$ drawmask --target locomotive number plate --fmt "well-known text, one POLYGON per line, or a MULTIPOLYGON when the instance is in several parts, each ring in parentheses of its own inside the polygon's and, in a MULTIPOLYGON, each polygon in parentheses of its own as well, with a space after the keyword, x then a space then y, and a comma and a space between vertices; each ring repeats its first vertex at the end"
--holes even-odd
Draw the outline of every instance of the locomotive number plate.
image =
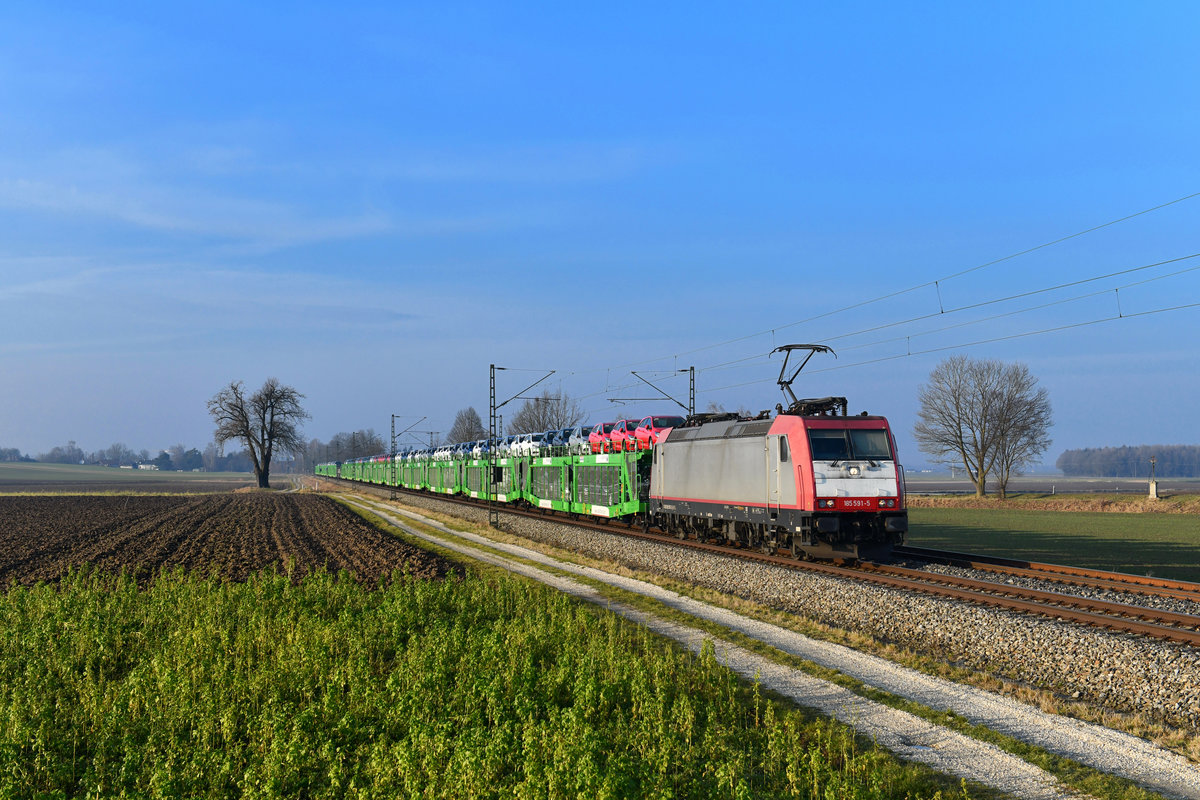
POLYGON ((840 501, 840 504, 843 508, 854 509, 872 508, 872 501, 868 499, 846 499, 840 501))

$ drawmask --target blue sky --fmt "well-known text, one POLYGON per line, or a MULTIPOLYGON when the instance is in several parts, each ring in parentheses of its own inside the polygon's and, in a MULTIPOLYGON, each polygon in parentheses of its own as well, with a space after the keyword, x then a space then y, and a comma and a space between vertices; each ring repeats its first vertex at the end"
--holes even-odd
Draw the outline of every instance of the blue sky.
MULTIPOLYGON (((73 439, 89 451, 120 441, 137 449, 205 445, 213 432, 204 402, 233 378, 255 386, 272 375, 307 394, 310 438, 369 426, 386 433, 392 413, 442 432, 468 404, 487 415, 488 364, 556 372, 547 385, 580 398, 592 421, 673 410, 668 402, 611 403, 610 398, 648 396, 628 374, 634 368, 684 397, 687 381, 654 372, 696 365, 698 403, 767 408, 778 402, 776 344, 822 341, 836 348, 795 383, 799 396, 848 395, 852 408, 890 416, 906 463, 926 461, 911 440, 918 388, 941 358, 957 353, 1026 363, 1050 392, 1056 419, 1049 463, 1066 447, 1197 442, 1200 309, 1200 296, 1200 180, 1200 77, 1194 42, 1200 11, 1193 3, 817 4, 353 4, 55 4, 12 2, 0 8, 0 445, 36 453, 73 439), (1006 260, 996 261, 1110 222, 1114 224, 1006 260)), ((537 376, 510 371, 499 382, 505 398, 537 376)))

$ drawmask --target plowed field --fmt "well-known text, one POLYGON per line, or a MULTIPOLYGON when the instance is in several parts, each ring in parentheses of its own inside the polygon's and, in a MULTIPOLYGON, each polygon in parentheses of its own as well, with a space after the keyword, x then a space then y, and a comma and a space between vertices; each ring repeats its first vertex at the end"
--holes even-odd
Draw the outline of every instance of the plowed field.
POLYGON ((383 533, 334 501, 320 495, 255 493, 192 496, 0 496, 0 587, 57 580, 70 569, 86 564, 110 572, 128 571, 145 584, 158 572, 178 567, 238 580, 273 566, 298 578, 315 569, 349 570, 361 581, 371 583, 399 568, 423 577, 443 577, 449 566, 444 560, 383 533))

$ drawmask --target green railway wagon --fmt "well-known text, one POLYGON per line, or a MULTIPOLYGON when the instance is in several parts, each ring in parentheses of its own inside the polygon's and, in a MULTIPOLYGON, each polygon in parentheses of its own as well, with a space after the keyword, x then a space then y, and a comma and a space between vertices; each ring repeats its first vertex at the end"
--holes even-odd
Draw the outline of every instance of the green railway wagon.
POLYGON ((649 488, 651 451, 633 451, 619 453, 587 455, 573 458, 572 494, 569 510, 576 513, 607 517, 616 517, 646 513, 649 488))
POLYGON ((571 483, 574 473, 574 459, 570 457, 536 457, 528 459, 527 468, 528 479, 523 495, 531 505, 539 508, 570 512, 572 498, 571 483))
POLYGON ((380 482, 385 485, 394 485, 396 480, 395 475, 396 475, 394 457, 389 456, 381 461, 381 471, 380 482))
POLYGON ((488 499, 491 484, 488 478, 490 466, 488 460, 478 459, 470 459, 464 463, 462 488, 465 495, 477 499, 488 499))
POLYGON ((494 478, 493 489, 495 493, 495 499, 501 502, 515 502, 522 499, 522 489, 519 459, 507 458, 500 458, 495 461, 496 471, 493 476, 494 478))
POLYGON ((516 479, 517 473, 512 459, 498 459, 493 463, 486 459, 470 459, 463 462, 461 490, 463 494, 472 498, 486 500, 493 496, 501 502, 512 502, 520 497, 519 485, 516 479))
POLYGON ((426 473, 427 461, 422 459, 413 459, 402 462, 400 483, 405 488, 415 490, 421 490, 427 488, 426 477, 426 473))
POLYGON ((458 494, 461 490, 461 477, 460 462, 452 460, 441 460, 430 462, 427 472, 428 489, 433 492, 444 494, 458 494))

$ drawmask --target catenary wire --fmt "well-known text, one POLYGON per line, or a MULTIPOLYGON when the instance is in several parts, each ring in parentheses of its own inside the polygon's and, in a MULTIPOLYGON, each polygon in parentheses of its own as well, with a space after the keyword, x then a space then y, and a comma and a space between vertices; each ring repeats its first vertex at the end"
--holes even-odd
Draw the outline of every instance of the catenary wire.
POLYGON ((1200 192, 1195 192, 1059 238, 932 280, 806 318, 712 344, 654 359, 639 361, 617 366, 611 369, 623 369, 644 364, 652 364, 669 358, 689 355, 747 340, 870 305, 944 282, 1083 236, 1200 196, 1200 192))
MULTIPOLYGON (((957 312, 966 311, 1129 274, 1200 257, 1200 252, 1174 258, 1015 294, 1000 298, 966 305, 931 314, 922 315, 849 333, 823 337, 824 341, 834 341, 916 322, 957 312)), ((1077 296, 934 329, 858 345, 847 346, 838 350, 849 351, 959 328, 1077 301, 1106 294, 1115 289, 1105 289, 1100 291, 1077 296)), ((695 367, 698 375, 736 367, 767 358, 766 354, 760 352, 716 364, 695 367)), ((1115 287, 1117 291, 1198 270, 1200 266, 1196 266, 1115 287)), ((602 390, 582 395, 579 399, 588 399, 636 387, 634 383, 611 385, 602 390)), ((668 373, 667 379, 675 376, 668 373)))
MULTIPOLYGON (((1086 321, 985 339, 971 341, 880 357, 856 362, 809 370, 813 374, 835 371, 946 351, 1045 334, 1052 333, 1114 321, 1200 307, 1200 302, 1196 302, 1145 311, 1113 315, 1086 321)), ((714 388, 707 391, 716 392, 757 384, 773 382, 774 378, 763 378, 714 388)))

